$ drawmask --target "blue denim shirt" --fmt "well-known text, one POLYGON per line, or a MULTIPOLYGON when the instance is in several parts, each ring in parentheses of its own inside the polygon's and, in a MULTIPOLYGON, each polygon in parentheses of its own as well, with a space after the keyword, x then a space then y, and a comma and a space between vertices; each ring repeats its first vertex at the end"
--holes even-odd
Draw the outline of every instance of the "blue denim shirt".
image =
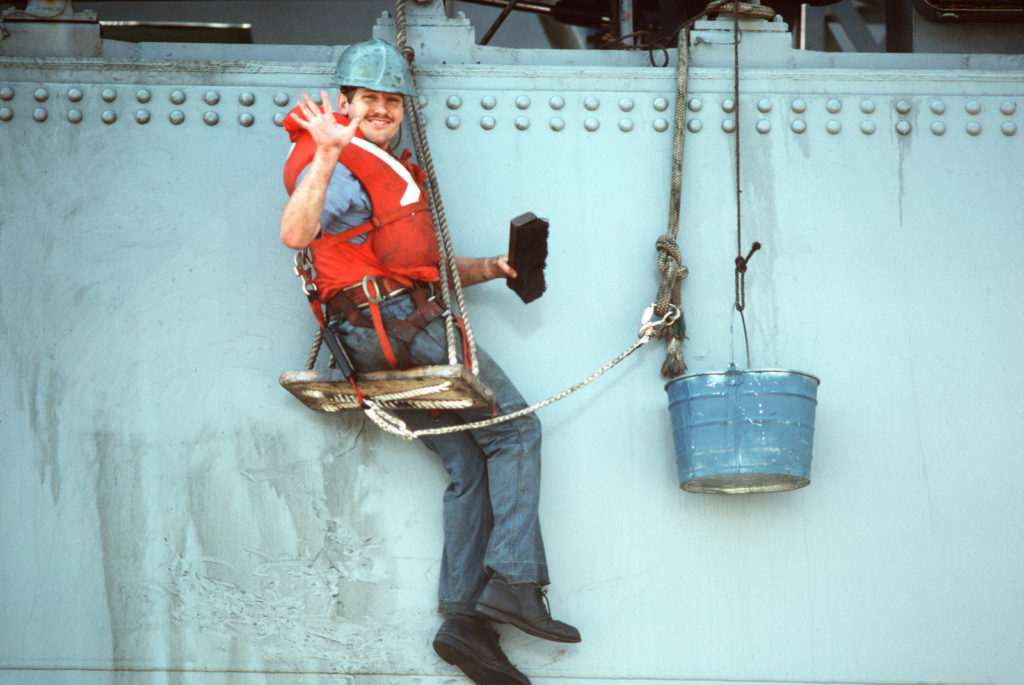
MULTIPOLYGON (((372 206, 368 193, 360 182, 349 169, 339 162, 336 166, 327 187, 324 205, 320 221, 322 229, 328 234, 337 234, 365 222, 371 218, 372 206)), ((352 243, 363 243, 367 238, 367 233, 351 239, 352 243)), ((302 179, 308 169, 308 166, 299 176, 297 183, 302 179)))

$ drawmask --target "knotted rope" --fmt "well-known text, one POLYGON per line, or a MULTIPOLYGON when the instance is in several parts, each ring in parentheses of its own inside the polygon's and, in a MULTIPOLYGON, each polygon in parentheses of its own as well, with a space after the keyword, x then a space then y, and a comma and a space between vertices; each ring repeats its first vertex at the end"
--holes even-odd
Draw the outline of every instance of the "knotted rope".
MULTIPOLYGON (((742 15, 770 20, 775 16, 775 11, 769 7, 730 0, 716 0, 705 7, 702 13, 693 17, 678 28, 677 39, 676 101, 674 119, 670 201, 667 231, 656 240, 656 265, 661 275, 655 306, 655 314, 664 315, 672 305, 681 309, 681 282, 688 274, 688 268, 682 264, 681 251, 677 242, 681 202, 681 187, 684 152, 689 62, 689 30, 696 21, 706 15, 730 10, 734 18, 734 36, 738 45, 738 17, 742 15)), ((660 336, 666 339, 667 350, 666 359, 661 370, 662 376, 675 377, 686 371, 681 342, 685 337, 685 317, 680 316, 674 327, 663 327, 660 336)))

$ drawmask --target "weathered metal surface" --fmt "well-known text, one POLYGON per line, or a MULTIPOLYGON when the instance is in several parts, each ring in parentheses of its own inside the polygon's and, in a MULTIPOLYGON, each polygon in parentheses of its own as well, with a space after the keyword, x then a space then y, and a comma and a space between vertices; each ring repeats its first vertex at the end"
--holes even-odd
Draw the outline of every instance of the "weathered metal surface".
MULTIPOLYGON (((735 249, 734 127, 740 130, 744 235, 765 245, 746 274, 751 353, 756 366, 809 369, 823 379, 816 422, 814 486, 792 493, 732 499, 679 492, 655 342, 581 393, 546 410, 543 512, 555 613, 580 627, 584 641, 571 649, 501 629, 509 657, 536 683, 1020 683, 1024 678, 1021 606, 1021 514, 1022 385, 1006 381, 1022 363, 1021 176, 1024 75, 1020 57, 828 56, 796 53, 769 38, 741 74, 739 106, 732 96, 731 46, 713 37, 695 45, 688 106, 680 241, 685 258, 686 357, 692 371, 720 370, 734 357, 731 327, 735 249)), ((286 137, 277 124, 298 95, 327 83, 335 48, 318 50, 314 59, 191 59, 186 46, 149 47, 143 57, 0 59, 0 445, 1 682, 78 682, 450 682, 458 675, 431 652, 444 473, 425 449, 382 434, 360 416, 311 413, 276 383, 279 372, 300 366, 314 326, 276 235, 286 137)), ((529 208, 551 220, 546 294, 526 307, 496 283, 468 290, 476 337, 513 377, 528 400, 546 397, 581 379, 636 339, 636 319, 655 293, 654 243, 668 214, 674 72, 533 50, 516 65, 511 53, 478 51, 465 64, 458 43, 435 42, 440 58, 420 71, 429 137, 457 249, 476 256, 501 250, 509 218, 529 208)))

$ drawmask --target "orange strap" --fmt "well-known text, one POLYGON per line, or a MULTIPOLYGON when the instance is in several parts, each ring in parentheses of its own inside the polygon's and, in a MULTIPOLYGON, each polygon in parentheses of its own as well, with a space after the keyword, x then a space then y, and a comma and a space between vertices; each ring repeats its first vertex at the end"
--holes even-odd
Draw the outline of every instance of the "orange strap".
POLYGON ((367 297, 373 325, 379 339, 382 351, 388 363, 392 369, 398 368, 399 363, 392 347, 390 343, 378 303, 381 294, 377 290, 377 281, 373 279, 367 279, 362 283, 367 297), (370 292, 371 283, 374 293, 370 292))
POLYGON ((333 236, 332 239, 347 242, 374 229, 378 229, 391 222, 418 211, 429 210, 429 204, 425 201, 420 201, 409 205, 405 205, 380 215, 375 214, 367 221, 333 236))

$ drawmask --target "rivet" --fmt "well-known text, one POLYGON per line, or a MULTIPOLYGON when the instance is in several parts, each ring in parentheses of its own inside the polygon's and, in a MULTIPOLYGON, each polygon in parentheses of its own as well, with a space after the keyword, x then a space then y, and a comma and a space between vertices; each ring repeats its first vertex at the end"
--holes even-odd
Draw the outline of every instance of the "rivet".
POLYGON ((428 104, 428 98, 424 95, 420 95, 418 99, 420 108, 426 108, 428 104))
POLYGON ((240 105, 247 107, 252 106, 255 102, 255 95, 250 92, 244 92, 239 95, 238 101, 240 105))
POLYGON ((668 121, 663 118, 657 118, 652 124, 654 129, 658 132, 664 132, 668 129, 669 125, 668 121))
POLYGON ((67 114, 67 118, 70 123, 76 124, 81 122, 83 117, 81 110, 77 109, 70 109, 67 114))
POLYGON ((239 124, 244 127, 250 127, 254 122, 254 115, 249 112, 244 112, 238 116, 238 120, 239 124))
POLYGON ((179 125, 184 122, 185 118, 184 113, 179 110, 173 110, 168 116, 170 122, 174 125, 179 125))
POLYGON ((457 129, 461 123, 459 117, 452 115, 446 118, 445 123, 447 128, 451 130, 457 129))
POLYGON ((826 123, 826 131, 831 134, 835 135, 841 132, 842 126, 840 122, 836 120, 831 120, 826 123))
POLYGON ((151 113, 147 110, 143 109, 137 111, 135 115, 135 120, 140 124, 145 124, 149 122, 151 118, 151 113))
POLYGON ((866 114, 870 114, 874 112, 876 108, 874 101, 870 99, 866 99, 861 102, 860 107, 861 111, 866 114))
POLYGON ((967 133, 972 136, 976 136, 980 134, 982 130, 981 124, 975 121, 970 121, 972 122, 968 122, 965 128, 967 133))
POLYGON ((185 93, 181 90, 175 90, 170 94, 169 98, 172 103, 176 105, 180 105, 184 103, 186 99, 185 93))
POLYGON ((39 102, 43 102, 47 100, 49 95, 48 91, 44 88, 39 88, 35 90, 33 95, 35 100, 39 102))
POLYGON ((967 103, 965 107, 966 111, 971 115, 975 115, 979 114, 981 110, 981 106, 979 102, 972 100, 967 103))
POLYGON ((496 105, 496 99, 492 96, 483 96, 480 103, 484 109, 489 110, 493 109, 496 105))
POLYGON ((689 100, 687 104, 688 108, 691 112, 698 112, 702 110, 703 104, 702 99, 694 97, 689 100))
POLYGON ((635 105, 634 101, 630 98, 621 98, 618 104, 621 111, 625 112, 629 112, 634 109, 635 105))
POLYGON ((47 119, 48 113, 44 108, 36 108, 33 112, 33 119, 38 122, 43 122, 47 119))
POLYGON ((273 100, 274 104, 279 107, 285 107, 289 102, 289 97, 287 93, 279 92, 274 95, 273 100))
POLYGON ((587 118, 584 122, 584 127, 587 131, 594 132, 598 130, 600 125, 599 120, 592 118, 587 118))
POLYGON ((1001 126, 1001 130, 1004 135, 1009 136, 1015 135, 1017 129, 1017 125, 1012 122, 1004 122, 1001 126))
POLYGON ((801 119, 798 119, 793 121, 791 125, 791 129, 796 133, 801 134, 805 132, 807 128, 807 125, 805 121, 801 119))
POLYGON ((514 120, 514 125, 517 130, 524 131, 528 129, 530 125, 530 121, 527 117, 519 116, 514 120))
POLYGON ((806 102, 802 99, 797 99, 792 102, 791 107, 792 111, 796 113, 802 113, 806 111, 807 106, 806 102))
POLYGON ((727 113, 731 113, 735 111, 736 104, 730 97, 722 101, 722 110, 727 113))
POLYGON ((323 99, 319 91, 312 94, 311 98, 314 103, 319 106, 323 106, 323 99))
POLYGON ((622 118, 618 123, 620 130, 624 132, 631 132, 634 128, 634 121, 630 118, 622 118))
POLYGON ((930 107, 931 112, 935 114, 940 115, 944 114, 946 110, 946 106, 944 102, 936 100, 936 101, 931 102, 930 107))
POLYGON ((530 107, 531 101, 529 97, 525 95, 521 95, 515 98, 514 104, 519 110, 524 110, 530 107))
POLYGON ((835 99, 829 99, 826 104, 826 110, 830 113, 835 114, 840 112, 842 108, 842 104, 839 100, 835 99))
POLYGON ((220 97, 219 92, 211 90, 205 93, 203 98, 205 103, 210 106, 213 106, 219 103, 220 97))
POLYGON ((595 111, 599 108, 600 104, 599 100, 596 98, 591 96, 586 98, 583 103, 585 108, 589 111, 595 111))
POLYGON ((902 100, 898 100, 895 106, 896 111, 900 114, 904 115, 908 114, 911 110, 911 105, 908 101, 902 100))
POLYGON ((112 110, 105 110, 101 115, 101 119, 104 123, 109 125, 115 123, 117 119, 117 113, 112 110))
POLYGON ((765 134, 769 133, 771 129, 771 125, 770 121, 766 119, 763 119, 758 121, 755 128, 760 133, 765 134))
POLYGON ((210 126, 213 126, 219 123, 219 117, 217 113, 213 111, 207 111, 203 116, 203 122, 210 126))
POLYGON ((457 95, 452 95, 447 98, 446 103, 447 107, 452 110, 458 109, 462 106, 463 102, 461 97, 457 95))
POLYGON ((554 110, 561 110, 565 105, 565 99, 560 96, 552 96, 549 101, 549 106, 554 110))
POLYGON ((82 90, 76 87, 71 87, 67 92, 67 96, 68 100, 74 102, 78 102, 82 99, 84 94, 82 90))
POLYGON ((876 129, 875 123, 871 121, 863 121, 860 126, 860 130, 866 135, 870 135, 874 133, 876 129))
POLYGON ((763 98, 758 101, 756 106, 759 112, 763 113, 767 113, 771 111, 772 107, 771 101, 767 98, 763 98))
POLYGON ((895 125, 895 130, 901 135, 908 135, 911 131, 911 123, 905 120, 901 120, 895 125))
POLYGON ((735 132, 736 128, 736 121, 733 119, 727 119, 722 120, 722 130, 727 133, 731 133, 735 132))
POLYGON ((15 92, 10 86, 5 86, 0 88, 0 100, 9 101, 14 98, 15 92))
POLYGON ((283 123, 286 117, 286 114, 280 112, 275 114, 272 120, 274 124, 279 127, 283 126, 283 123))
POLYGON ((556 118, 552 118, 549 124, 551 129, 556 132, 561 131, 565 128, 565 121, 558 117, 554 117, 556 118))
POLYGON ((13 117, 13 110, 10 108, 5 106, 0 108, 0 120, 5 121, 10 121, 13 117))
POLYGON ((1001 113, 1008 116, 1014 114, 1016 110, 1016 104, 1011 101, 1006 101, 1000 104, 1000 109, 1001 113))
POLYGON ((687 130, 693 133, 697 133, 701 131, 703 126, 701 120, 697 119, 691 119, 687 121, 687 130))
POLYGON ((665 111, 669 105, 667 98, 659 97, 655 98, 652 104, 655 110, 661 112, 665 111))
POLYGON ((486 116, 481 119, 480 123, 481 127, 485 130, 493 130, 496 125, 496 120, 492 117, 486 116))
POLYGON ((115 90, 111 88, 105 88, 101 93, 101 97, 104 101, 109 103, 116 100, 117 94, 115 90))

